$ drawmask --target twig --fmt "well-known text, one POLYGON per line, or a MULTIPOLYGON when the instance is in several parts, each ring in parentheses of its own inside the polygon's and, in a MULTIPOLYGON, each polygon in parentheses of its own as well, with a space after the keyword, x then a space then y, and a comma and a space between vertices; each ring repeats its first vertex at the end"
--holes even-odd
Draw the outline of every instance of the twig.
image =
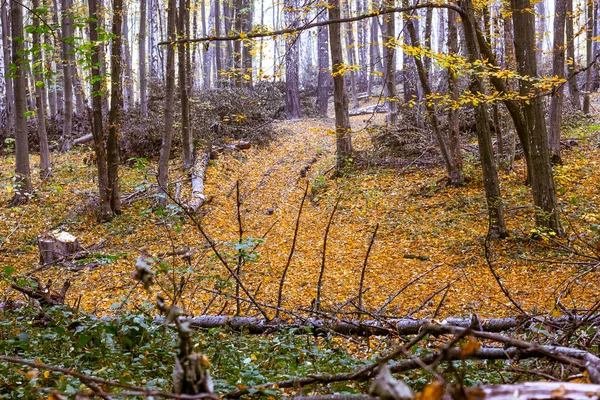
POLYGON ((317 284, 317 292, 316 297, 314 303, 314 307, 315 311, 321 311, 321 297, 322 283, 326 262, 326 255, 327 241, 331 225, 333 219, 341 198, 341 193, 337 199, 332 210, 325 232, 323 242, 322 256, 321 263, 321 267, 319 276, 317 284))
POLYGON ((359 310, 363 310, 363 287, 366 270, 367 265, 369 256, 376 237, 379 226, 379 223, 377 223, 371 238, 364 261, 359 285, 358 296, 358 306, 359 310))
POLYGON ((288 270, 291 263, 292 257, 294 253, 299 229, 301 215, 302 211, 308 192, 309 183, 307 181, 305 190, 302 198, 297 217, 295 227, 292 244, 288 258, 282 274, 279 286, 278 293, 277 308, 275 318, 279 318, 279 310, 281 307, 283 288, 285 282, 285 278, 288 270))

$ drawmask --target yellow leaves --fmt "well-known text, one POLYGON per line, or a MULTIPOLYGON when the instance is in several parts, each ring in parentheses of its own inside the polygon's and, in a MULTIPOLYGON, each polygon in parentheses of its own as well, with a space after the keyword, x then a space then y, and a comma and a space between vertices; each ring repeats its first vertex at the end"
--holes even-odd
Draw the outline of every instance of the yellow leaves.
POLYGON ((26 379, 31 380, 38 377, 39 373, 39 370, 35 368, 28 370, 26 374, 25 373, 26 379))
POLYGON ((567 390, 564 385, 560 385, 558 388, 554 389, 551 393, 551 398, 554 399, 560 399, 564 398, 567 394, 567 390))
POLYGON ((470 335, 467 339, 466 343, 462 346, 461 347, 461 356, 464 357, 468 356, 472 354, 477 351, 481 347, 481 343, 475 338, 471 336, 470 335))
POLYGON ((436 380, 426 385, 422 392, 417 394, 416 400, 442 400, 444 393, 444 384, 437 380, 436 380))

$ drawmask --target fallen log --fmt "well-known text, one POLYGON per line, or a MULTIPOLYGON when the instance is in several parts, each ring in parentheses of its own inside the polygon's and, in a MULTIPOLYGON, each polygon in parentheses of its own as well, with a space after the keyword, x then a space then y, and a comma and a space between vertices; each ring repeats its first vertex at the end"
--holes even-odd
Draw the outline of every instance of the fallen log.
POLYGON ((377 105, 371 105, 369 106, 352 109, 349 111, 349 115, 351 116, 366 115, 376 113, 387 113, 387 108, 385 105, 379 104, 375 104, 377 105))
MULTIPOLYGON (((301 334, 309 333, 314 334, 325 334, 333 332, 345 335, 368 336, 386 336, 392 334, 400 335, 417 334, 424 326, 436 323, 428 319, 390 319, 357 321, 331 321, 311 318, 289 322, 284 322, 280 320, 268 321, 259 318, 249 317, 206 316, 185 317, 191 327, 196 329, 227 328, 252 334, 261 334, 294 329, 296 333, 301 334)), ((515 317, 484 319, 479 320, 478 330, 488 332, 500 332, 520 327, 535 328, 536 323, 557 328, 567 328, 577 324, 592 324, 600 321, 600 316, 586 317, 564 317, 541 319, 515 317)), ((468 328, 473 321, 469 318, 449 318, 443 321, 440 325, 468 328)))
POLYGON ((205 181, 206 170, 207 170, 211 154, 211 146, 207 146, 209 148, 205 150, 200 157, 197 157, 191 173, 191 180, 192 190, 191 199, 188 205, 191 211, 196 212, 202 205, 206 201, 206 197, 204 193, 205 187, 204 183, 205 181))
POLYGON ((93 135, 91 134, 87 134, 78 138, 73 141, 73 145, 75 145, 84 144, 93 140, 93 135))

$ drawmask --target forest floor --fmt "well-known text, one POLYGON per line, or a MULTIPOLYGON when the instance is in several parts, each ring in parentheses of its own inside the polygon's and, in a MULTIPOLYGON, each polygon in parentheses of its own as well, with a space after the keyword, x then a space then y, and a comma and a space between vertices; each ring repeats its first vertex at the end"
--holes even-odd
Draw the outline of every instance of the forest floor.
MULTIPOLYGON (((265 147, 224 154, 211 162, 207 174, 207 204, 201 209, 203 225, 232 266, 236 266, 239 232, 235 183, 239 181, 241 203, 240 212, 244 240, 241 247, 247 252, 257 244, 256 253, 247 257, 240 273, 244 283, 259 301, 275 305, 282 274, 290 253, 298 211, 308 183, 308 194, 300 219, 297 241, 284 285, 282 308, 301 313, 311 308, 322 263, 324 233, 336 200, 340 199, 328 236, 322 295, 322 307, 331 311, 356 296, 367 249, 376 224, 380 224, 363 279, 365 309, 375 311, 392 295, 399 294, 382 313, 387 315, 425 317, 469 316, 472 312, 484 317, 514 314, 514 309, 494 278, 484 255, 487 226, 482 179, 477 161, 469 157, 464 170, 469 181, 461 188, 446 187, 443 168, 414 165, 405 168, 363 167, 335 180, 331 175, 335 149, 332 120, 306 120, 279 122, 280 137, 265 147), (300 175, 305 166, 311 165, 305 178, 300 175), (406 284, 422 274, 423 276, 404 289, 406 284), (264 237, 264 243, 252 241, 264 237)), ((173 290, 166 277, 174 277, 176 283, 193 270, 179 304, 191 314, 234 314, 236 301, 221 295, 214 302, 212 290, 233 293, 236 287, 192 223, 176 207, 158 208, 152 196, 123 207, 123 214, 110 223, 96 224, 94 209, 96 167, 84 162, 91 150, 79 148, 68 154, 55 155, 53 177, 41 183, 38 168, 34 168, 35 196, 25 207, 0 208, 0 267, 23 275, 38 267, 37 235, 53 230, 65 230, 78 237, 85 247, 103 243, 86 261, 98 261, 93 268, 73 269, 55 266, 36 273, 44 282, 52 279, 57 287, 66 278, 73 282, 66 301, 98 314, 107 314, 125 300, 132 306, 153 300, 132 278, 136 260, 142 253, 165 259, 162 268, 171 272, 158 276, 166 296, 173 290), (166 254, 187 249, 197 251, 190 259, 166 254)), ((566 309, 588 309, 600 296, 600 280, 597 269, 597 233, 591 229, 600 219, 600 127, 597 123, 568 132, 574 145, 564 150, 564 163, 554 170, 566 235, 563 239, 543 234, 532 238, 534 214, 530 189, 524 185, 524 160, 517 161, 513 172, 501 174, 501 186, 506 206, 506 217, 510 238, 490 244, 490 260, 502 283, 524 310, 537 313, 561 314, 555 306, 558 297, 566 309)), ((134 160, 131 166, 121 168, 122 192, 127 195, 155 183, 155 161, 134 160)), ((11 197, 14 157, 0 158, 0 204, 7 205, 11 197)), ((364 150, 371 147, 369 131, 361 130, 367 117, 353 117, 355 150, 364 150)), ((185 179, 177 160, 173 160, 172 180, 185 179)), ((2 297, 12 296, 7 279, 0 282, 2 297)), ((351 305, 343 310, 353 312, 351 305)))

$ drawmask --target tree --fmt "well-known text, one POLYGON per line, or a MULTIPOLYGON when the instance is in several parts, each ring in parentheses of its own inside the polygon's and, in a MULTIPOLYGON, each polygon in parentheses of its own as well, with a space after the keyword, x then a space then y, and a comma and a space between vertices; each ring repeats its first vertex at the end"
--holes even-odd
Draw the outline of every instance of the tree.
MULTIPOLYGON (((46 108, 45 93, 46 89, 43 76, 44 64, 40 34, 40 23, 38 17, 33 17, 33 46, 32 69, 35 74, 35 96, 37 116, 38 135, 40 150, 40 167, 42 180, 51 175, 51 169, 50 154, 46 129, 46 108)), ((39 9, 39 0, 33 0, 32 5, 34 9, 39 9)))
POLYGON ((573 107, 577 110, 581 110, 581 102, 579 90, 577 83, 577 77, 574 73, 576 69, 574 26, 573 0, 566 0, 566 12, 567 16, 566 21, 567 60, 568 59, 567 67, 569 76, 568 87, 569 85, 569 93, 573 107))
MULTIPOLYGON (((286 88, 286 114, 288 119, 296 119, 302 117, 302 112, 300 107, 299 90, 299 55, 298 51, 300 36, 299 34, 293 34, 286 37, 285 48, 285 66, 286 88)), ((285 17, 289 27, 299 27, 299 14, 297 11, 297 4, 295 0, 284 0, 285 13, 285 17)))
MULTIPOLYGON (((386 98, 386 102, 388 106, 388 124, 392 126, 397 123, 398 113, 398 102, 396 90, 396 60, 395 55, 396 51, 395 14, 390 14, 383 17, 384 22, 383 27, 383 51, 385 63, 385 76, 386 98)), ((394 3, 393 1, 385 0, 384 6, 389 7, 393 7, 394 3)), ((407 3, 405 0, 404 4, 406 7, 407 3)))
POLYGON ((140 0, 140 18, 138 42, 139 64, 140 99, 140 116, 144 119, 148 117, 147 83, 146 51, 146 36, 147 6, 146 8, 147 0, 140 0))
MULTIPOLYGON (((317 94, 316 107, 320 116, 325 117, 327 116, 328 109, 329 91, 331 79, 331 75, 329 71, 329 54, 328 31, 327 25, 322 27, 318 28, 317 46, 318 66, 318 71, 317 94)), ((326 21, 327 17, 326 13, 326 9, 317 10, 318 14, 318 21, 326 21)))
POLYGON ((112 212, 116 215, 121 214, 119 179, 118 170, 119 164, 118 132, 120 125, 120 116, 122 105, 122 82, 121 78, 122 66, 122 60, 121 56, 122 44, 123 0, 113 0, 113 9, 112 32, 113 33, 111 59, 111 100, 109 118, 109 132, 107 140, 107 153, 108 179, 110 203, 112 212))
POLYGON ((71 14, 72 0, 61 0, 61 10, 62 16, 61 20, 62 38, 62 51, 64 87, 63 91, 64 103, 64 116, 62 138, 63 142, 62 147, 62 151, 66 151, 70 150, 72 143, 73 109, 73 48, 72 44, 73 36, 72 18, 71 14))
MULTIPOLYGON (((553 45, 553 63, 552 74, 560 79, 564 78, 565 72, 565 33, 566 11, 566 0, 555 0, 555 9, 556 15, 554 20, 553 45)), ((556 163, 560 161, 560 130, 561 126, 563 97, 564 87, 561 83, 555 90, 550 100, 549 115, 549 148, 552 154, 552 158, 556 163)))
MULTIPOLYGON (((551 166, 546 125, 543 109, 542 99, 539 95, 539 90, 534 87, 531 81, 522 79, 519 83, 521 96, 531 97, 528 101, 522 102, 523 115, 527 129, 527 139, 530 156, 531 185, 536 209, 536 225, 541 228, 549 229, 560 235, 562 231, 551 166)), ((531 8, 530 0, 511 0, 512 13, 515 35, 515 53, 518 73, 522 76, 537 76, 537 63, 535 55, 535 20, 533 15, 526 11, 531 8)))
POLYGON ((15 193, 11 203, 14 207, 26 202, 32 190, 31 174, 30 170, 27 125, 26 85, 25 68, 26 61, 23 56, 24 52, 23 13, 23 6, 19 3, 15 2, 11 2, 11 21, 12 63, 14 66, 14 72, 13 81, 15 105, 15 152, 16 176, 15 193))
MULTIPOLYGON (((348 108, 348 100, 345 88, 344 76, 345 68, 343 59, 341 39, 340 24, 333 24, 329 26, 329 39, 332 64, 332 70, 334 86, 334 97, 336 148, 336 169, 338 174, 342 174, 346 166, 351 160, 352 153, 351 130, 348 108)), ((329 10, 329 20, 336 20, 340 19, 340 0, 329 0, 328 6, 329 10)))
POLYGON ((5 94, 7 118, 7 132, 10 136, 14 136, 15 122, 15 102, 13 84, 13 79, 9 73, 11 60, 9 37, 10 37, 9 20, 8 11, 9 3, 8 2, 0 4, 0 20, 2 27, 2 40, 3 62, 5 86, 5 94))
MULTIPOLYGON (((174 65, 175 53, 173 45, 167 46, 166 83, 165 105, 164 116, 164 122, 161 146, 159 160, 158 183, 162 191, 166 193, 168 186, 168 182, 169 160, 171 151, 172 139, 173 107, 175 83, 175 69, 174 65)), ((168 0, 167 29, 168 40, 173 42, 176 38, 175 31, 176 20, 175 15, 177 3, 176 0, 168 0)), ((166 205, 166 195, 162 199, 162 203, 166 205)))
MULTIPOLYGON (((181 103, 181 130, 183 146, 182 157, 184 170, 188 170, 192 168, 193 160, 193 146, 189 121, 189 102, 187 78, 186 65, 187 51, 187 47, 184 43, 180 43, 177 47, 178 51, 178 62, 179 84, 181 103)), ((185 0, 179 0, 178 31, 178 35, 183 37, 185 33, 186 21, 189 21, 189 16, 185 0)))
MULTIPOLYGON (((488 235, 492 238, 502 238, 507 235, 505 223, 503 202, 501 196, 496 165, 491 140, 491 133, 489 125, 489 115, 486 104, 479 102, 475 107, 475 116, 479 155, 482 167, 482 172, 488 210, 489 231, 488 235)), ((482 59, 480 48, 477 37, 477 25, 471 0, 461 0, 459 4, 465 13, 462 17, 462 21, 466 44, 469 54, 469 61, 474 64, 482 59)), ((480 95, 485 95, 485 89, 480 77, 476 74, 471 74, 470 92, 480 95)))
POLYGON ((99 65, 99 40, 98 29, 99 13, 97 0, 88 0, 89 14, 90 40, 93 44, 91 51, 91 64, 90 68, 91 74, 92 98, 92 132, 97 165, 99 198, 99 205, 98 220, 102 222, 110 221, 113 217, 109 193, 108 174, 103 124, 102 105, 102 98, 104 94, 102 91, 102 77, 99 65))

